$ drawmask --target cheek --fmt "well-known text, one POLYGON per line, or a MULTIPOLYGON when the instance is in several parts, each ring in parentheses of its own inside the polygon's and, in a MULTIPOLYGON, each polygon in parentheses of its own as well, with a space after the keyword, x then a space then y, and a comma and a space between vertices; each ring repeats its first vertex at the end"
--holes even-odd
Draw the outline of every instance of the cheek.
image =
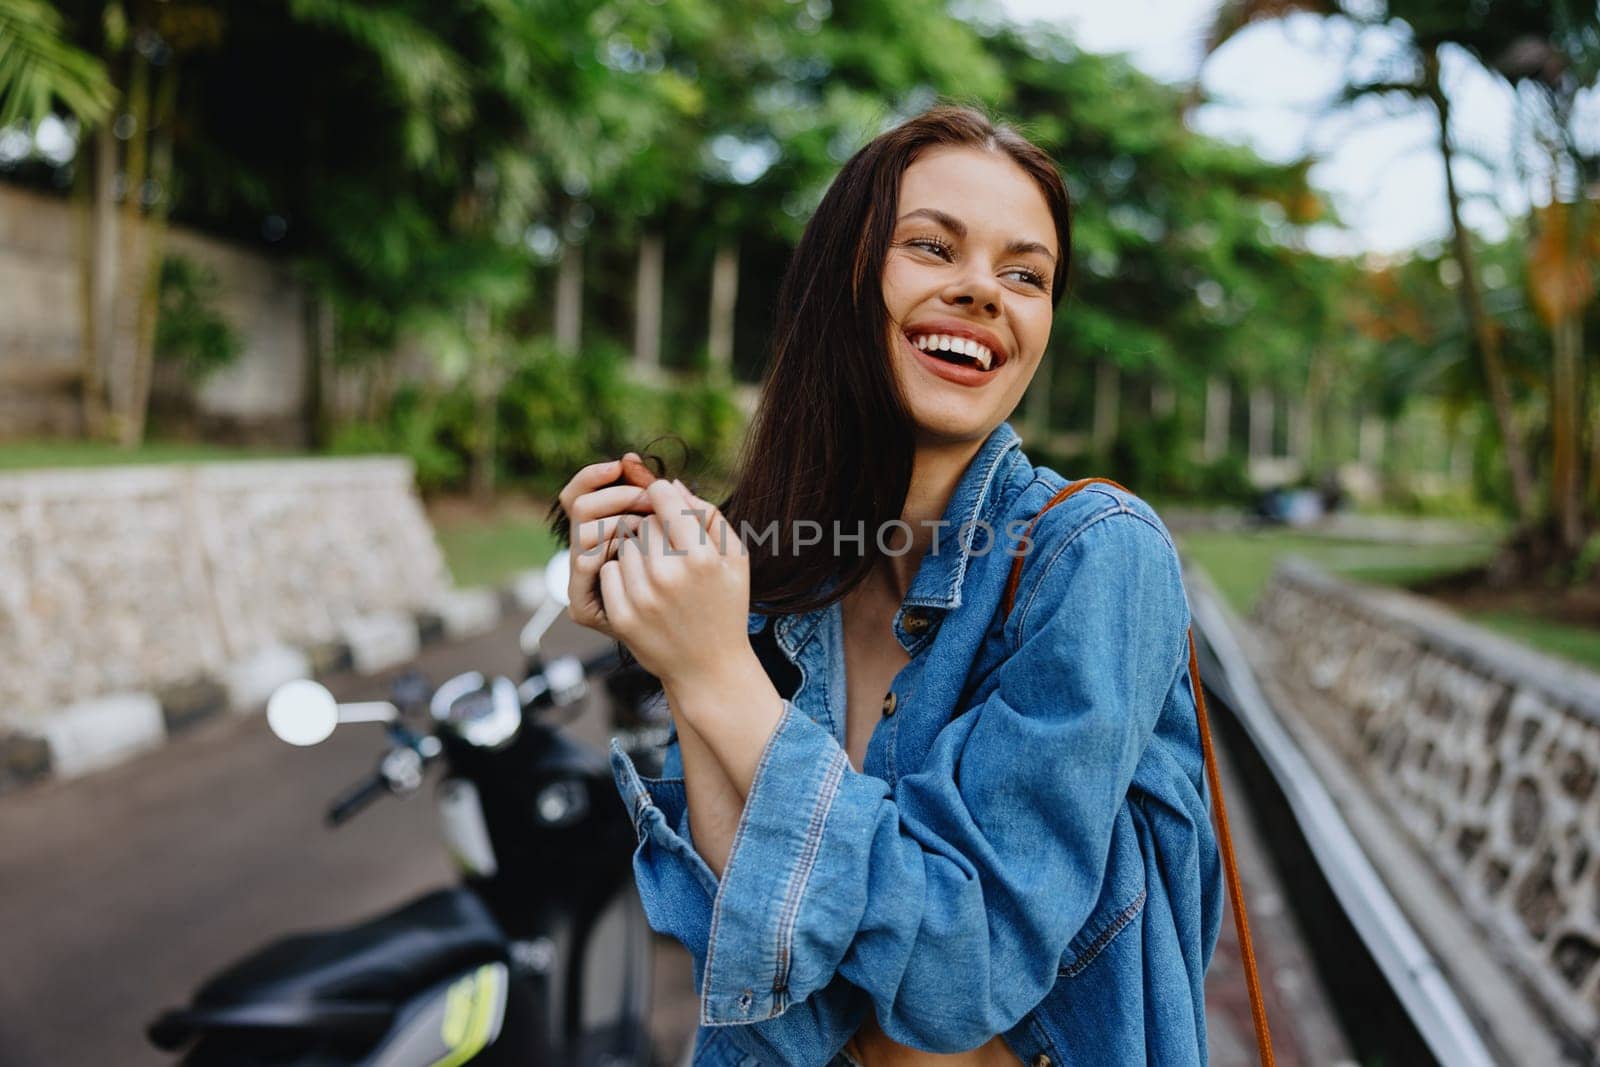
POLYGON ((1017 330, 1022 346, 1028 351, 1036 355, 1041 354, 1049 341, 1053 320, 1053 311, 1046 302, 1045 307, 1020 316, 1017 321, 1017 330))
POLYGON ((894 321, 899 321, 907 309, 903 306, 907 301, 910 290, 909 280, 906 271, 891 258, 884 266, 883 275, 883 296, 885 305, 894 321))

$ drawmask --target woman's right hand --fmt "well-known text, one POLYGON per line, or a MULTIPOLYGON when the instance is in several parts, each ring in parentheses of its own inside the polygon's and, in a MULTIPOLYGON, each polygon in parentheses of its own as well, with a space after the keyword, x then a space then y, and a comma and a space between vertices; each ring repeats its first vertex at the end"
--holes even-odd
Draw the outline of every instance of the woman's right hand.
POLYGON ((621 459, 591 464, 579 470, 557 496, 567 516, 571 533, 569 594, 569 613, 575 622, 616 639, 605 614, 598 577, 601 566, 616 553, 618 529, 633 527, 654 511, 645 487, 656 477, 635 453, 630 452, 621 459), (615 485, 619 478, 627 478, 627 484, 615 485))

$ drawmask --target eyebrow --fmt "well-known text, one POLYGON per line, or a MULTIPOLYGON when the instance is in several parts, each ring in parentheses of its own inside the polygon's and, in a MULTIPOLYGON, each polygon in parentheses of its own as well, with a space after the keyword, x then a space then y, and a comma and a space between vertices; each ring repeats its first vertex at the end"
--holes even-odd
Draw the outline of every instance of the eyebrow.
MULTIPOLYGON (((960 220, 945 212, 935 208, 919 208, 904 214, 897 222, 903 222, 914 217, 921 216, 928 218, 942 226, 960 238, 966 238, 968 228, 960 220)), ((1054 263, 1056 257, 1047 247, 1038 242, 1014 238, 1005 247, 1003 251, 1007 254, 1037 253, 1046 256, 1054 263)))

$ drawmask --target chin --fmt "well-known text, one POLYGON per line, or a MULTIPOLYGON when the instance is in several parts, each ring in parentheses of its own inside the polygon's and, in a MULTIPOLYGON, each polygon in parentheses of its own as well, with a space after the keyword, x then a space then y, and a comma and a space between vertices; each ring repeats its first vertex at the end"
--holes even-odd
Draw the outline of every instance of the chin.
POLYGON ((997 412, 964 410, 950 406, 912 403, 911 414, 921 442, 945 444, 967 442, 982 442, 1005 417, 997 412))

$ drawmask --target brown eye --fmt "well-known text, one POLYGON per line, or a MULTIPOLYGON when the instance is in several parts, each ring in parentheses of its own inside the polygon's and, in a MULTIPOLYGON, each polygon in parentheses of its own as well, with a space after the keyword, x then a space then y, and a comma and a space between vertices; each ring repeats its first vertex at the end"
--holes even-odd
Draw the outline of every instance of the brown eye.
POLYGON ((1042 276, 1033 270, 1025 268, 1014 268, 1007 272, 1008 273, 1021 275, 1027 283, 1041 289, 1045 288, 1044 280, 1042 276))
POLYGON ((949 258, 951 250, 948 244, 936 238, 930 237, 918 237, 905 242, 908 246, 927 249, 945 258, 949 258))

